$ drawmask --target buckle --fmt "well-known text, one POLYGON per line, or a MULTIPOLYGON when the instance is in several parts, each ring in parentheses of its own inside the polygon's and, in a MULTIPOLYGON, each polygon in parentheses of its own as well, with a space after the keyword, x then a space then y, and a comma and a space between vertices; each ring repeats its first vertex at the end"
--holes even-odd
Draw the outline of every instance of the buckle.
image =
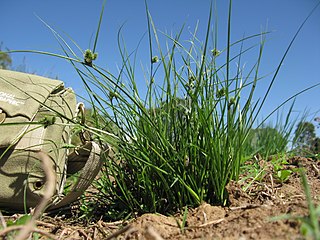
MULTIPOLYGON (((85 107, 83 103, 81 102, 77 104, 76 118, 80 119, 79 120, 79 123, 83 126, 84 126, 86 121, 85 116, 85 107)), ((82 129, 79 134, 80 139, 82 143, 82 144, 86 144, 88 142, 92 140, 89 132, 85 130, 82 129)))

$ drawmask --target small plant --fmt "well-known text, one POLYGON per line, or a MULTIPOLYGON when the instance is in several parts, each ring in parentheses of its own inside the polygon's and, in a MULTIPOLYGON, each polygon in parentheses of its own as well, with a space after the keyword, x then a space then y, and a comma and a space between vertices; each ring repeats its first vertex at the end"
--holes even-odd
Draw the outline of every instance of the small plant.
POLYGON ((286 182, 289 178, 291 175, 293 171, 291 170, 283 169, 279 169, 281 170, 277 170, 277 178, 282 182, 286 182))
POLYGON ((295 170, 286 169, 285 167, 288 163, 285 158, 287 157, 286 155, 283 157, 281 157, 278 159, 273 160, 273 158, 271 161, 274 168, 275 174, 274 173, 275 179, 276 179, 283 183, 289 180, 290 177, 294 171, 295 170))
POLYGON ((316 207, 313 202, 311 194, 310 187, 308 183, 306 175, 303 169, 301 169, 300 172, 302 183, 305 193, 309 211, 309 215, 306 217, 300 217, 299 219, 302 223, 301 228, 301 232, 303 235, 312 239, 320 239, 320 206, 316 207))
MULTIPOLYGON (((2 219, 1 219, 2 223, 2 226, 0 226, 0 235, 1 239, 5 239, 12 240, 17 239, 18 234, 19 236, 19 231, 31 220, 32 216, 33 215, 27 214, 23 214, 15 220, 9 220, 6 222, 2 219), (5 238, 1 238, 4 237, 5 235, 5 238)), ((36 240, 40 239, 40 235, 41 236, 38 232, 33 232, 30 236, 30 238, 28 239, 36 240)), ((1 218, 3 217, 1 213, 0 216, 1 218)))
POLYGON ((182 222, 180 222, 177 218, 176 220, 182 234, 185 232, 185 228, 187 227, 187 222, 188 212, 188 208, 186 205, 183 212, 182 222))

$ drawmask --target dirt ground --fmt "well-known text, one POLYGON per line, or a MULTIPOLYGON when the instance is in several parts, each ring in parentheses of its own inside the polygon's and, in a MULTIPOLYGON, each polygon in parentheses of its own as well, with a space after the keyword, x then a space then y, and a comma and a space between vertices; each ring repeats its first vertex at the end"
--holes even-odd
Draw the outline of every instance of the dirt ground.
MULTIPOLYGON (((44 216, 38 223, 38 228, 54 235, 56 239, 141 239, 149 240, 172 239, 235 239, 239 240, 260 239, 304 239, 300 232, 301 223, 297 220, 291 219, 274 220, 270 218, 289 214, 296 216, 307 216, 308 210, 305 195, 301 182, 299 173, 293 171, 288 181, 282 183, 275 180, 273 165, 266 161, 260 160, 259 164, 265 168, 265 175, 260 181, 256 181, 243 175, 240 182, 232 182, 227 186, 230 197, 231 205, 227 207, 214 206, 204 203, 197 208, 188 210, 187 218, 183 228, 183 211, 173 216, 165 216, 158 214, 145 214, 135 219, 128 221, 110 222, 98 221, 84 225, 75 220, 71 221, 63 216, 55 217, 44 216), (246 186, 250 186, 244 192, 243 188, 246 186)), ((320 199, 320 161, 299 157, 289 158, 286 168, 292 170, 298 169, 299 165, 305 167, 314 202, 319 205, 320 199)))

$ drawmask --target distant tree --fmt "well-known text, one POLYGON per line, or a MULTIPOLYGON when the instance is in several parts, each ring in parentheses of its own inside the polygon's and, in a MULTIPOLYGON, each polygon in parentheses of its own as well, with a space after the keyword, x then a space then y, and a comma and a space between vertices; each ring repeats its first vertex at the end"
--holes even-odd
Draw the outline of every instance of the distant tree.
MULTIPOLYGON (((37 72, 31 72, 27 70, 26 60, 24 56, 22 63, 18 65, 12 66, 12 59, 10 55, 8 53, 4 52, 3 53, 2 47, 3 43, 1 41, 0 46, 0 69, 7 69, 9 70, 21 72, 34 74, 37 72)), ((47 77, 51 77, 49 76, 44 76, 47 77)))
POLYGON ((9 69, 11 67, 12 61, 12 60, 9 54, 7 53, 2 52, 2 42, 0 45, 0 69, 9 69))
POLYGON ((316 117, 314 120, 317 124, 318 129, 320 126, 320 117, 316 117))
MULTIPOLYGON (((313 152, 317 154, 318 153, 319 155, 320 151, 320 138, 318 137, 317 136, 314 140, 313 147, 313 152)), ((316 127, 319 128, 320 126, 320 117, 316 117, 314 120, 316 123, 316 127)))
POLYGON ((295 133, 294 144, 295 142, 296 150, 300 153, 311 153, 320 147, 315 147, 318 143, 318 139, 317 141, 315 130, 315 126, 310 122, 300 122, 297 126, 295 133))
POLYGON ((319 154, 320 152, 320 138, 318 137, 316 137, 313 142, 312 147, 311 149, 314 154, 319 154))

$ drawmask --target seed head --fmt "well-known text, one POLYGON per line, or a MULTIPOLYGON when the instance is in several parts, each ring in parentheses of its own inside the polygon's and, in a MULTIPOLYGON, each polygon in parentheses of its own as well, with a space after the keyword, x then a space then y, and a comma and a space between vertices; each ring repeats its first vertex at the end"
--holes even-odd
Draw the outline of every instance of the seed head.
POLYGON ((229 100, 229 105, 228 103, 229 108, 236 103, 236 101, 235 97, 231 97, 229 100))
POLYGON ((118 97, 118 93, 111 91, 109 93, 109 98, 111 102, 113 99, 113 98, 117 98, 118 97))
POLYGON ((158 62, 159 60, 158 56, 154 56, 153 58, 152 56, 151 63, 153 64, 158 62))
POLYGON ((84 54, 84 63, 89 66, 92 66, 92 62, 94 59, 95 61, 98 55, 97 53, 93 53, 90 49, 87 49, 84 54))
POLYGON ((225 90, 226 89, 222 88, 217 91, 216 96, 217 98, 221 98, 221 97, 225 96, 225 90))
POLYGON ((219 56, 221 52, 217 49, 215 48, 211 50, 212 53, 214 57, 215 57, 219 56))

